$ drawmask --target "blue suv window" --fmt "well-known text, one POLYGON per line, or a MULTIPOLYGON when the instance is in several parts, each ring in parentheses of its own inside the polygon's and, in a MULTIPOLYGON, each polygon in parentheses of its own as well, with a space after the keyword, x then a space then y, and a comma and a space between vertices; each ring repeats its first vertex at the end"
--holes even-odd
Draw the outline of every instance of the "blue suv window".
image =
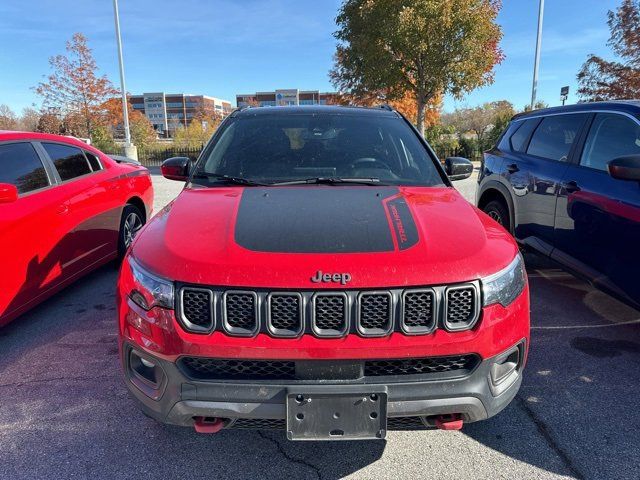
POLYGON ((606 171, 607 165, 610 161, 623 156, 632 155, 640 155, 640 125, 635 121, 620 114, 598 114, 595 118, 586 141, 580 164, 586 167, 606 171))
POLYGON ((563 162, 567 161, 572 146, 585 119, 586 115, 582 114, 572 114, 568 115, 554 115, 544 118, 534 133, 528 148, 527 154, 551 160, 563 162))
POLYGON ((539 120, 537 119, 532 119, 530 120, 522 121, 518 128, 513 134, 510 139, 511 145, 512 150, 518 152, 524 153, 526 151, 527 143, 533 131, 537 125, 539 120))

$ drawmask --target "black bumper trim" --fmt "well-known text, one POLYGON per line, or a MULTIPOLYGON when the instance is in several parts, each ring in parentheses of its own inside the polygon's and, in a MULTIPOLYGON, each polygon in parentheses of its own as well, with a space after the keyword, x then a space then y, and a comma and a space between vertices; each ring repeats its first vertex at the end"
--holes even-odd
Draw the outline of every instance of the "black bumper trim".
MULTIPOLYGON (((284 419, 286 415, 285 399, 289 388, 301 388, 300 384, 249 381, 245 382, 218 382, 189 380, 174 363, 156 359, 167 378, 164 390, 157 400, 152 399, 131 382, 128 364, 124 361, 126 384, 146 414, 161 422, 184 426, 193 426, 193 417, 218 417, 232 419, 242 418, 253 419, 284 419)), ((517 375, 510 380, 511 384, 503 389, 499 395, 493 396, 490 385, 490 369, 495 360, 517 347, 521 348, 520 343, 492 358, 483 360, 469 376, 455 379, 422 381, 398 381, 391 383, 376 383, 388 393, 388 417, 426 417, 457 413, 468 423, 486 419, 497 414, 511 402, 519 390, 522 380, 522 365, 518 370, 517 375)), ((344 392, 362 389, 362 383, 326 382, 307 384, 303 387, 310 390, 344 392)), ((134 347, 125 343, 122 348, 123 360, 128 358, 128 352, 134 347)))

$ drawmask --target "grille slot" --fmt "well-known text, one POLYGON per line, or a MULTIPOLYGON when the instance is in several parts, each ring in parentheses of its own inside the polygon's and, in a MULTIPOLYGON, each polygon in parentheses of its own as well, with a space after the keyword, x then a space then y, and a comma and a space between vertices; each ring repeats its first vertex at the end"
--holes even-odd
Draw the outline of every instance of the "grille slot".
POLYGON ((253 336, 257 331, 259 326, 258 317, 258 308, 257 293, 249 291, 226 291, 223 296, 223 300, 224 326, 228 333, 239 336, 253 336))
POLYGON ((383 336, 389 333, 393 325, 392 319, 393 317, 393 302, 391 292, 368 292, 362 293, 358 296, 358 319, 357 323, 358 331, 364 336, 383 336))
POLYGON ((278 430, 286 428, 286 419, 260 419, 242 418, 238 418, 229 428, 236 429, 246 429, 269 430, 278 430))
POLYGON ((181 363, 186 370, 190 378, 210 380, 292 380, 296 378, 295 373, 295 361, 289 361, 214 359, 201 357, 185 357, 181 359, 181 363))
POLYGON ((207 332, 214 328, 213 298, 213 294, 210 290, 195 288, 184 288, 181 292, 181 320, 187 330, 198 332, 207 332))
MULTIPOLYGON (((253 380, 298 381, 302 382, 337 379, 334 372, 338 363, 326 360, 303 361, 283 360, 224 359, 200 357, 183 357, 177 362, 188 378, 196 380, 253 380)), ((355 374, 339 378, 353 381, 361 377, 364 371, 364 377, 381 377, 388 376, 405 378, 390 379, 389 381, 406 381, 407 376, 421 375, 439 379, 464 376, 472 372, 480 362, 480 357, 474 354, 452 356, 381 360, 354 360, 355 374)))
POLYGON ((437 322, 437 304, 435 291, 431 289, 422 289, 418 290, 409 290, 404 292, 403 297, 403 311, 401 327, 405 333, 412 334, 430 333, 436 328, 437 322))
POLYGON ((365 361, 364 372, 365 377, 436 374, 444 374, 453 372, 463 375, 470 372, 476 367, 479 362, 479 357, 473 353, 468 355, 463 355, 440 357, 431 357, 407 359, 365 361))
POLYGON ((467 285, 463 286, 450 287, 446 289, 445 298, 445 327, 449 330, 462 330, 471 328, 478 318, 479 310, 477 289, 472 285, 467 285))
POLYGON ((302 296, 298 293, 271 293, 268 298, 268 327, 270 332, 275 336, 294 337, 300 334, 303 328, 303 307, 302 296))
POLYGON ((313 318, 312 325, 315 332, 318 336, 327 337, 338 337, 343 335, 347 332, 348 326, 348 300, 346 294, 340 292, 336 293, 316 293, 313 298, 313 318))
POLYGON ((387 430, 422 430, 427 428, 422 420, 422 417, 408 417, 389 417, 387 420, 387 430))

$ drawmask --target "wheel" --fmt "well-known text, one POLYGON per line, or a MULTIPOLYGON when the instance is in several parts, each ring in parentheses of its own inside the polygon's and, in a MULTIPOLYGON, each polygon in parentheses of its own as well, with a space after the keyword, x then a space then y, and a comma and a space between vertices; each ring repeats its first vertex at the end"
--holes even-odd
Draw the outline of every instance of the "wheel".
POLYGON ((144 224, 144 217, 141 211, 135 205, 127 204, 123 210, 120 225, 118 244, 118 254, 120 259, 124 257, 124 255, 138 232, 144 224))
POLYGON ((483 209, 483 211, 498 223, 504 227, 507 231, 511 232, 510 218, 508 210, 504 204, 500 201, 495 200, 488 203, 483 209))

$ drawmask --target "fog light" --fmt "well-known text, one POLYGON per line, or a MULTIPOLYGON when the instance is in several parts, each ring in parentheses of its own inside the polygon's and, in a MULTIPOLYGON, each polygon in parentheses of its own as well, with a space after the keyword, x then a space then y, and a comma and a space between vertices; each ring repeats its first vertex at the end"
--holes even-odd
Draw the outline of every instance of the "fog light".
POLYGON ((155 363, 138 355, 135 351, 131 351, 130 356, 130 366, 133 373, 136 377, 148 383, 155 388, 159 385, 162 373, 155 363))
POLYGON ((152 368, 155 367, 155 364, 143 358, 140 358, 141 364, 148 368, 152 368))
POLYGON ((490 368, 490 387, 494 396, 501 394, 517 380, 519 371, 521 366, 522 356, 522 345, 518 345, 517 347, 510 351, 497 357, 490 368))
POLYGON ((492 381, 495 385, 499 385, 501 383, 513 372, 518 368, 520 355, 519 353, 519 349, 517 349, 512 352, 503 360, 499 363, 494 363, 491 367, 491 373, 492 381))

